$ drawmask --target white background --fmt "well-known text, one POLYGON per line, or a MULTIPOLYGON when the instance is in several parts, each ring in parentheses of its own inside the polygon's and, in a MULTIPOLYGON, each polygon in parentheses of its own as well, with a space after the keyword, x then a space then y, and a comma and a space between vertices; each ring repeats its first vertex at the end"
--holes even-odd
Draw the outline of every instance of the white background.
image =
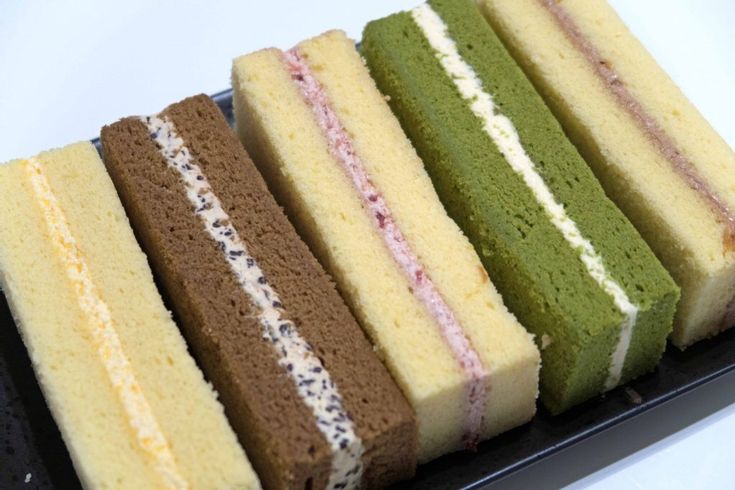
MULTIPOLYGON (((341 28, 357 39, 365 22, 417 4, 417 0, 330 1, 212 2, 183 0, 153 3, 140 0, 112 3, 93 1, 66 2, 5 0, 0 5, 0 161, 34 154, 40 150, 97 136, 100 126, 127 115, 153 113, 172 102, 197 92, 215 93, 228 87, 231 58, 269 45, 287 48, 304 38, 331 28, 341 28)), ((735 375, 729 376, 497 483, 493 488, 551 488, 567 485, 577 488, 664 488, 668 489, 735 488, 735 375)), ((729 144, 735 147, 735 1, 729 0, 610 0, 627 23, 729 144)))

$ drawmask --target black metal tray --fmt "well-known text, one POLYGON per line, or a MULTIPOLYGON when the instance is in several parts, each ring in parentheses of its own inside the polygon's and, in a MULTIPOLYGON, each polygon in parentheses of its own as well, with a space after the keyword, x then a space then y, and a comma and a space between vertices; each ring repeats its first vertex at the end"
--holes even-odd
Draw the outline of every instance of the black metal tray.
MULTIPOLYGON (((476 453, 463 452, 446 456, 420 467, 415 479, 398 486, 402 488, 476 488, 507 475, 657 406, 735 369, 735 330, 730 330, 713 339, 698 343, 685 352, 669 347, 656 371, 624 386, 575 408, 560 416, 552 417, 542 407, 532 422, 479 445, 476 453)), ((80 485, 58 430, 47 408, 34 376, 29 359, 4 300, 0 298, 0 425, 4 443, 0 450, 0 489, 78 489, 80 485)), ((212 96, 232 125, 231 91, 226 91, 212 96)))

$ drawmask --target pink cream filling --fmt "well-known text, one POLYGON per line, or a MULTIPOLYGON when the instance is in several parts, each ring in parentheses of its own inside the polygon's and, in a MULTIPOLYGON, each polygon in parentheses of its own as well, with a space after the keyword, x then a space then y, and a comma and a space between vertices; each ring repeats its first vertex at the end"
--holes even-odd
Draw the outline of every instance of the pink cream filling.
POLYGON ((474 448, 479 439, 487 398, 486 382, 489 374, 461 327, 455 315, 423 268, 401 231, 384 199, 371 180, 363 163, 357 154, 350 138, 341 122, 331 106, 326 92, 315 78, 296 47, 284 53, 285 62, 292 79, 297 85, 303 97, 312 110, 319 126, 327 138, 330 150, 354 185, 390 253, 409 281, 414 296, 422 302, 435 321, 454 356, 469 379, 465 425, 464 443, 467 448, 474 448))
POLYGON ((618 102, 636 121, 652 143, 665 158, 669 160, 675 170, 693 190, 699 194, 716 214, 726 229, 723 240, 727 248, 735 250, 735 215, 701 176, 697 172, 692 163, 681 153, 672 140, 640 103, 627 89, 615 71, 606 60, 604 60, 595 47, 582 32, 565 9, 554 0, 538 0, 550 12, 565 34, 593 67, 595 71, 613 94, 618 102))

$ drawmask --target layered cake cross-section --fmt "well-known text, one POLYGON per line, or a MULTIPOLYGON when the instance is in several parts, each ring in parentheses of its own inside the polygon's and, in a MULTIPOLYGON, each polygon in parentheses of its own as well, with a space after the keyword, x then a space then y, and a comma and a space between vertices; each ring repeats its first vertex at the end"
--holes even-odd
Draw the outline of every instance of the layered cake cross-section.
POLYGON ((605 0, 482 0, 481 4, 488 20, 554 112, 611 197, 638 229, 681 288, 681 300, 676 314, 671 341, 681 348, 735 325, 735 153, 708 123, 629 30, 605 0))
POLYGON ((233 70, 234 103, 239 134, 276 196, 323 264, 331 271, 343 295, 419 416, 419 461, 425 461, 454 450, 474 446, 479 441, 528 421, 535 411, 539 355, 531 339, 505 307, 468 240, 446 214, 419 159, 361 61, 353 42, 340 31, 330 31, 284 52, 271 48, 235 59, 233 70))
POLYGON ((534 334, 542 350, 541 395, 546 406, 557 413, 655 368, 664 350, 679 292, 671 278, 627 219, 610 200, 544 103, 470 0, 434 0, 410 10, 368 23, 361 48, 371 72, 421 156, 444 204, 474 245, 511 311, 534 334))
POLYGON ((252 162, 213 101, 202 94, 174 104, 155 116, 127 118, 102 129, 103 156, 132 222, 203 369, 218 390, 230 420, 266 487, 276 488, 329 488, 380 487, 412 476, 416 465, 416 421, 412 410, 358 326, 330 280, 277 205, 252 162))
POLYGON ((256 489, 261 487, 214 393, 193 360, 180 333, 163 304, 145 258, 138 245, 117 195, 95 148, 86 141, 0 166, 0 281, 52 415, 58 425, 84 488, 212 489, 231 488, 256 489))

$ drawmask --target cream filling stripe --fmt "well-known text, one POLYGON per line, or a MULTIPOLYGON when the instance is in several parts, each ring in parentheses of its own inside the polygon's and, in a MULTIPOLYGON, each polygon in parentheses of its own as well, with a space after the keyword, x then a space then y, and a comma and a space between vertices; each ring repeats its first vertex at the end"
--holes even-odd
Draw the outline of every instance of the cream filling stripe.
POLYGON ((50 237, 63 263, 67 275, 73 287, 79 306, 87 321, 94 347, 121 402, 139 445, 146 456, 152 460, 154 469, 161 478, 166 488, 175 489, 188 489, 188 484, 179 472, 169 445, 136 379, 132 365, 126 356, 116 331, 110 310, 97 290, 88 267, 67 223, 66 218, 52 190, 39 161, 32 157, 25 162, 25 170, 45 220, 50 237))
POLYGON ((445 71, 454 83, 462 97, 470 104, 471 111, 483 122, 483 129, 496 145, 514 171, 523 178, 524 182, 544 209, 554 225, 573 249, 579 253, 588 273, 613 300, 616 307, 626 317, 620 327, 619 339, 611 356, 608 374, 605 384, 605 390, 611 389, 619 383, 638 313, 638 307, 632 303, 623 289, 608 273, 601 258, 589 240, 584 237, 574 222, 566 213, 563 205, 558 202, 535 168, 534 164, 523 148, 518 134, 512 122, 498 110, 488 92, 483 89, 483 84, 471 66, 462 58, 441 17, 427 4, 422 4, 411 11, 412 16, 432 48, 445 71))
POLYGON ((305 60, 301 56, 297 48, 284 53, 284 59, 292 79, 297 85, 305 101, 311 108, 316 121, 326 138, 330 151, 351 181, 390 253, 409 281, 414 295, 425 307, 438 325, 443 337, 465 374, 469 378, 466 409, 464 443, 466 447, 473 448, 479 439, 487 400, 487 384, 489 375, 454 314, 424 269, 402 233, 382 195, 371 181, 367 169, 355 150, 351 139, 332 107, 324 89, 314 76, 305 60))
POLYGON ((347 412, 342 403, 342 398, 329 374, 306 340, 301 337, 292 321, 284 318, 283 306, 277 293, 269 284, 255 259, 249 255, 245 242, 241 239, 219 199, 214 193, 208 181, 181 137, 178 136, 174 124, 166 118, 154 116, 140 118, 148 129, 150 137, 156 142, 168 166, 178 173, 186 189, 186 193, 195 213, 200 219, 207 233, 217 244, 240 286, 259 310, 257 317, 263 329, 263 339, 271 343, 278 354, 278 363, 291 377, 303 402, 311 409, 316 420, 318 429, 323 433, 332 451, 331 471, 328 488, 352 488, 360 485, 363 469, 361 461, 364 447, 347 412))

